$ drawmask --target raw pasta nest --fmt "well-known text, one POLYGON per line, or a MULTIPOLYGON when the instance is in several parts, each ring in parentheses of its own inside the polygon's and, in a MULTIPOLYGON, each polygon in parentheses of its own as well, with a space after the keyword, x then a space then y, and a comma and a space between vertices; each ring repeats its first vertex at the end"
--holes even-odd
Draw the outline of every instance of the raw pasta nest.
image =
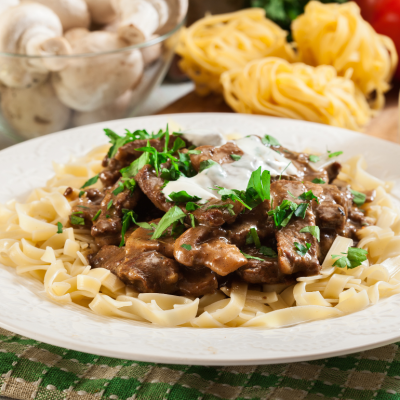
POLYGON ((237 112, 253 114, 262 114, 317 122, 355 130, 358 130, 370 120, 372 114, 368 104, 362 93, 351 80, 338 76, 334 68, 330 66, 323 66, 313 67, 300 63, 291 64, 279 58, 272 57, 250 62, 243 68, 225 72, 221 77, 226 102, 237 112))
POLYGON ((365 171, 366 164, 362 156, 356 157, 345 163, 339 177, 357 190, 376 189, 377 195, 374 201, 363 206, 367 215, 376 219, 377 224, 360 230, 360 247, 368 250, 370 259, 355 269, 342 269, 333 266, 331 255, 345 253, 353 240, 337 236, 322 266, 321 275, 302 278, 298 278, 297 283, 284 289, 274 286, 264 285, 264 291, 249 290, 246 283, 234 282, 230 289, 224 288, 199 299, 155 293, 138 293, 104 268, 91 269, 86 258, 93 242, 90 232, 83 229, 64 228, 62 233, 58 233, 57 223, 67 226, 72 207, 77 200, 69 201, 63 194, 67 187, 80 188, 87 179, 102 171, 101 161, 110 147, 106 145, 95 149, 86 156, 72 159, 67 165, 54 163, 55 175, 44 188, 34 190, 25 203, 10 202, 0 206, 0 263, 14 268, 18 274, 41 281, 49 298, 62 304, 75 303, 91 309, 94 313, 105 316, 125 318, 138 321, 147 321, 164 326, 186 326, 208 328, 246 326, 274 328, 325 318, 340 316, 357 311, 377 302, 381 298, 400 293, 400 212, 390 194, 391 184, 374 177, 365 171))
POLYGON ((371 102, 374 108, 379 109, 384 106, 384 93, 390 88, 389 83, 396 68, 398 59, 397 53, 392 40, 388 37, 377 34, 368 22, 361 17, 359 7, 353 2, 342 4, 322 4, 317 1, 311 1, 305 8, 305 13, 292 22, 292 32, 297 47, 299 60, 309 65, 315 66, 320 65, 332 65, 337 71, 339 75, 351 78, 366 96, 374 94, 376 99, 371 102))
POLYGON ((222 90, 219 80, 222 73, 233 68, 242 67, 249 61, 269 56, 275 56, 292 61, 295 57, 292 47, 286 41, 287 32, 283 31, 278 25, 265 18, 265 10, 255 8, 227 14, 212 16, 207 16, 183 31, 180 42, 176 52, 183 57, 179 65, 195 83, 197 92, 202 95, 207 95, 210 91, 218 92, 222 90))

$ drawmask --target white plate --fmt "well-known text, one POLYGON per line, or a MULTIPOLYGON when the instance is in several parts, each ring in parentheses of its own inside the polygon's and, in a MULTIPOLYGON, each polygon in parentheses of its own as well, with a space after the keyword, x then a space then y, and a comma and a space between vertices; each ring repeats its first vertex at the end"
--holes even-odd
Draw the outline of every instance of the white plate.
MULTIPOLYGON (((12 268, 0 267, 0 326, 13 332, 55 345, 106 356, 144 361, 167 363, 212 365, 266 364, 302 361, 341 355, 381 346, 400 339, 400 295, 394 296, 358 313, 334 319, 313 322, 288 328, 269 330, 246 328, 214 329, 174 328, 163 328, 144 323, 100 317, 79 306, 64 306, 52 302, 44 295, 42 283, 17 276, 12 268)), ((122 120, 82 127, 25 142, 0 152, 0 203, 15 198, 22 200, 32 189, 43 185, 53 175, 51 160, 67 161, 70 155, 82 155, 95 146, 108 141, 101 129, 107 127, 121 133, 127 128, 157 130, 172 120, 187 128, 216 129, 227 133, 256 134, 270 134, 278 138, 282 144, 296 150, 310 148, 322 151, 328 149, 333 151, 344 150, 345 158, 362 153, 367 158, 370 172, 383 179, 396 181, 395 193, 400 194, 400 146, 351 131, 310 123, 275 118, 230 114, 206 114, 202 113, 153 116, 122 120)))

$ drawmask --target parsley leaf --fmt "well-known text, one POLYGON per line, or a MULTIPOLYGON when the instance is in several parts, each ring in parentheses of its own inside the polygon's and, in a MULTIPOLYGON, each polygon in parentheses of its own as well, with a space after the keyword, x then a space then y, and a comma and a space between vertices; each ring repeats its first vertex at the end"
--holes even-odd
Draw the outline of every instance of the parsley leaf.
POLYGON ((313 236, 320 242, 320 228, 317 226, 309 226, 302 228, 300 231, 300 233, 309 233, 313 236))
POLYGON ((281 227, 285 227, 289 222, 294 213, 297 209, 298 205, 290 200, 284 199, 281 204, 276 207, 268 212, 268 216, 273 216, 274 220, 275 226, 279 228, 281 227))
POLYGON ((196 202, 202 199, 198 197, 190 195, 185 191, 181 191, 177 192, 174 192, 170 193, 168 197, 174 202, 179 203, 185 203, 190 201, 195 202, 196 202))
POLYGON ((309 161, 313 163, 318 163, 316 162, 320 161, 320 157, 316 155, 309 155, 309 161))
POLYGON ((99 174, 96 175, 88 180, 88 181, 84 183, 84 185, 80 188, 83 189, 89 186, 93 185, 97 182, 99 178, 99 174))
POLYGON ((125 235, 131 224, 132 223, 133 223, 144 229, 152 230, 152 226, 146 222, 140 223, 136 221, 137 216, 135 212, 126 209, 122 209, 122 211, 123 215, 122 220, 121 241, 119 247, 122 247, 125 243, 125 235))
POLYGON ((294 243, 294 244, 296 251, 300 256, 304 257, 311 247, 311 243, 307 243, 306 241, 306 246, 303 245, 297 242, 294 243))
POLYGON ((312 183, 319 184, 323 184, 327 183, 322 179, 320 178, 316 178, 312 180, 312 183))
POLYGON ((214 165, 218 164, 218 163, 212 160, 205 160, 200 162, 199 173, 200 173, 205 170, 213 166, 214 165))
POLYGON ((312 190, 308 190, 310 191, 305 192, 298 197, 298 199, 303 200, 310 201, 315 200, 319 205, 319 202, 318 197, 317 197, 313 194, 312 190))
POLYGON ((61 222, 58 222, 57 225, 57 233, 59 234, 63 233, 63 226, 61 222))
POLYGON ((252 208, 256 206, 266 200, 270 200, 270 172, 266 170, 261 173, 261 166, 255 171, 253 171, 249 180, 246 191, 246 203, 250 205, 252 208))
POLYGON ((85 191, 81 190, 79 193, 79 198, 81 198, 85 193, 85 191))
POLYGON ((239 161, 242 157, 242 156, 234 154, 231 154, 230 157, 235 161, 239 161))
POLYGON ((261 245, 259 237, 256 229, 255 228, 251 228, 250 230, 250 234, 257 249, 261 247, 261 245))
POLYGON ((150 154, 146 152, 139 157, 139 158, 132 162, 129 166, 124 168, 120 171, 122 175, 123 178, 127 178, 129 179, 136 176, 139 171, 147 164, 149 164, 150 160, 150 154))
POLYGON ((185 244, 181 245, 182 248, 188 251, 191 251, 192 250, 192 246, 187 244, 185 244))
POLYGON ((277 254, 272 248, 264 246, 261 246, 259 250, 263 255, 268 257, 275 258, 277 257, 277 254))
POLYGON ((267 146, 281 146, 277 139, 270 135, 265 135, 262 139, 262 143, 267 146))
POLYGON ((101 213, 101 210, 98 210, 98 211, 94 217, 93 216, 92 220, 94 223, 99 217, 101 213))
POLYGON ((80 217, 76 215, 72 214, 70 217, 70 220, 71 224, 76 225, 85 225, 85 221, 84 218, 80 217))
POLYGON ((116 196, 120 193, 124 191, 125 187, 124 183, 121 181, 119 181, 118 184, 118 186, 112 193, 116 196))
POLYGON ((167 228, 173 224, 173 223, 186 217, 186 215, 178 206, 174 206, 163 216, 158 225, 157 228, 151 238, 152 239, 156 239, 160 237, 167 228))
POLYGON ((300 203, 294 213, 295 216, 304 219, 305 217, 306 211, 309 205, 309 203, 300 203))
POLYGON ((368 251, 360 248, 349 247, 347 253, 341 253, 345 255, 345 256, 336 255, 332 255, 332 259, 338 258, 333 265, 340 268, 345 268, 347 265, 347 268, 352 269, 357 267, 361 265, 364 260, 366 262, 368 251))
POLYGON ((245 191, 242 191, 234 189, 226 189, 222 187, 218 186, 215 187, 217 188, 212 190, 217 190, 218 192, 221 196, 222 201, 229 199, 240 202, 243 206, 251 210, 252 208, 247 205, 244 201, 246 196, 245 191))
POLYGON ((107 210, 109 210, 113 205, 113 200, 110 200, 107 205, 107 210))
POLYGON ((366 199, 366 195, 363 193, 350 189, 351 192, 353 196, 353 201, 357 206, 361 206, 365 203, 366 199))
POLYGON ((235 214, 235 212, 233 210, 233 204, 221 204, 219 205, 212 205, 206 208, 206 210, 213 209, 224 208, 228 211, 230 215, 234 216, 235 214))
POLYGON ((336 157, 344 153, 342 152, 344 151, 339 151, 332 153, 329 151, 328 150, 329 155, 327 156, 330 158, 336 157))
POLYGON ((191 155, 189 154, 197 155, 203 153, 199 150, 189 149, 186 154, 187 154, 191 155))
POLYGON ((196 209, 200 208, 200 205, 197 204, 193 202, 188 202, 186 205, 186 210, 189 211, 195 211, 196 209))
POLYGON ((252 256, 243 252, 242 250, 241 253, 246 259, 252 259, 260 261, 265 261, 264 259, 257 257, 252 256))

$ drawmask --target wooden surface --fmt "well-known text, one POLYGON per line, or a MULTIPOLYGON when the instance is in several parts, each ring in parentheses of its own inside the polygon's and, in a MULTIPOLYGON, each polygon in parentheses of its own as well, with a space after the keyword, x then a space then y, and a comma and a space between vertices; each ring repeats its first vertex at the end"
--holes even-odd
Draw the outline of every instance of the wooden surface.
MULTIPOLYGON (((369 125, 365 127, 364 132, 369 135, 398 143, 400 143, 399 124, 399 109, 398 105, 399 91, 399 87, 396 87, 386 94, 386 103, 385 108, 376 115, 372 120, 369 125)), ((199 97, 196 93, 192 92, 178 100, 159 112, 159 114, 179 113, 202 112, 232 112, 229 106, 228 107, 221 96, 211 95, 204 97, 199 97)))

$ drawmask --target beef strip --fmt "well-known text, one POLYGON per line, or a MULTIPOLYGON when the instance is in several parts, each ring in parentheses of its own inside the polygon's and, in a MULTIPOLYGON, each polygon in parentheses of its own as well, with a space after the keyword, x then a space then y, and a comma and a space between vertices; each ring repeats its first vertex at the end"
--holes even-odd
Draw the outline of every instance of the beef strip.
POLYGON ((249 211, 247 209, 244 214, 240 214, 234 223, 226 228, 228 235, 227 237, 231 243, 240 248, 244 246, 251 228, 255 228, 260 239, 275 236, 275 228, 272 219, 268 219, 268 212, 270 209, 270 201, 265 201, 249 211))
POLYGON ((162 192, 162 187, 164 184, 164 180, 156 175, 156 172, 153 167, 149 165, 145 165, 138 173, 135 178, 135 180, 140 187, 143 192, 151 201, 157 208, 163 211, 167 212, 175 204, 171 202, 167 202, 165 195, 162 192))
POLYGON ((75 228, 83 228, 90 229, 93 224, 92 220, 100 209, 102 200, 104 196, 104 192, 97 189, 87 189, 86 192, 86 196, 79 198, 78 202, 72 207, 71 214, 72 216, 75 212, 80 214, 74 214, 84 219, 84 226, 80 225, 75 225, 71 223, 71 215, 70 220, 71 225, 75 228))
POLYGON ((249 259, 247 264, 238 269, 236 273, 240 278, 246 282, 253 284, 274 284, 285 283, 294 280, 291 276, 283 274, 280 269, 278 259, 277 257, 274 258, 265 256, 256 249, 255 246, 246 246, 241 250, 245 253, 251 256, 263 259, 264 261, 249 259))
POLYGON ((127 189, 116 195, 112 192, 118 187, 118 182, 107 191, 100 205, 101 213, 97 220, 95 221, 91 230, 92 235, 95 239, 96 244, 100 246, 109 245, 117 245, 121 242, 121 237, 123 209, 132 210, 134 209, 140 197, 141 193, 137 187, 132 194, 131 190, 127 189))
POLYGON ((178 293, 182 295, 187 296, 199 297, 208 294, 213 293, 218 287, 218 283, 217 276, 214 272, 207 268, 202 269, 197 271, 189 269, 190 268, 180 267, 181 276, 178 282, 178 293))
MULTIPOLYGON (((315 201, 312 201, 306 212, 304 219, 293 216, 286 226, 277 231, 276 236, 278 251, 278 256, 279 266, 282 273, 288 275, 288 274, 301 273, 305 276, 313 275, 319 273, 320 267, 318 260, 319 246, 316 238, 309 233, 300 233, 301 229, 308 226, 316 226, 316 220, 313 208, 315 201), (311 246, 305 256, 301 256, 296 250, 295 245, 296 242, 304 246, 309 242, 311 246)), ((275 207, 279 205, 286 199, 294 202, 298 204, 303 201, 294 198, 288 194, 289 190, 296 198, 310 189, 318 197, 322 191, 320 185, 308 184, 307 188, 302 182, 286 181, 281 180, 271 183, 271 196, 275 207)))
POLYGON ((174 257, 180 263, 192 269, 198 270, 206 267, 217 273, 218 275, 225 276, 247 263, 246 259, 235 245, 230 244, 226 237, 227 233, 223 229, 217 228, 211 228, 203 226, 198 226, 195 228, 190 228, 177 239, 174 246, 174 257), (191 246, 191 250, 187 250, 181 246, 185 244, 191 246))
POLYGON ((125 254, 125 248, 119 248, 115 246, 106 245, 102 247, 98 253, 89 259, 93 268, 103 267, 109 270, 126 284, 132 286, 141 293, 174 293, 177 289, 177 285, 179 278, 179 264, 174 260, 166 257, 156 251, 149 251, 130 257, 125 254))
POLYGON ((200 168, 200 162, 208 160, 212 160, 220 164, 232 163, 232 162, 236 161, 232 159, 231 155, 243 156, 243 152, 237 145, 232 142, 229 142, 219 147, 211 146, 201 146, 196 148, 195 150, 201 151, 201 154, 191 154, 190 157, 194 169, 198 172, 200 168))
POLYGON ((237 201, 233 201, 229 199, 224 201, 216 199, 211 199, 210 201, 203 205, 198 209, 193 212, 193 214, 198 224, 207 226, 212 227, 217 227, 222 225, 226 223, 230 224, 234 222, 239 214, 243 211, 244 207, 241 203, 237 201))

